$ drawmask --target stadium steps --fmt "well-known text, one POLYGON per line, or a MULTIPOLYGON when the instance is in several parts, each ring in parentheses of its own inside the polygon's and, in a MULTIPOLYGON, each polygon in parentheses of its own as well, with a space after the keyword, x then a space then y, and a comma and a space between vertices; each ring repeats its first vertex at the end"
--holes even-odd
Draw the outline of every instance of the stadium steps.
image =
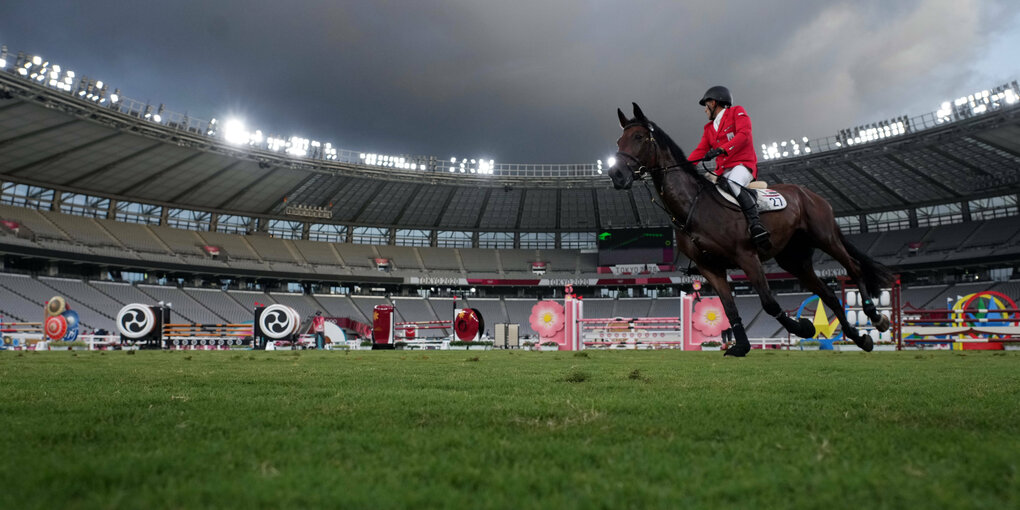
POLYGON ((302 255, 291 240, 283 239, 282 242, 284 246, 291 255, 298 265, 307 266, 311 265, 302 255))
MULTIPOLYGON (((26 305, 25 310, 30 310, 32 306, 38 308, 38 314, 35 316, 27 316, 24 311, 20 314, 11 314, 6 308, 2 309, 5 316, 13 317, 22 322, 36 322, 41 321, 44 314, 42 304, 37 302, 30 297, 18 291, 15 286, 4 284, 9 279, 4 277, 4 280, 0 280, 0 287, 7 290, 15 297, 15 301, 23 301, 22 305, 26 305)), ((15 278, 23 278, 32 279, 29 276, 9 275, 15 278)))
POLYGON ((425 271, 427 266, 426 266, 423 258, 420 252, 416 246, 413 251, 416 260, 423 273, 425 271))
POLYGON ((72 236, 64 229, 41 212, 38 212, 38 217, 45 223, 54 230, 64 236, 67 242, 74 244, 81 244, 72 236))
POLYGON ((165 249, 166 253, 176 255, 176 252, 160 237, 153 231, 149 225, 144 225, 146 232, 156 241, 158 245, 165 249))
MULTIPOLYGON (((5 299, 0 303, 0 318, 0 322, 38 322, 43 315, 41 308, 38 304, 13 291, 3 298, 5 299), (38 309, 37 315, 30 316, 26 314, 33 309, 38 309), (17 305, 17 309, 12 307, 17 305)), ((6 288, 1 285, 0 288, 6 288)))
POLYGON ((122 301, 115 296, 112 295, 108 292, 102 289, 101 286, 94 284, 90 282, 86 282, 89 286, 97 292, 117 303, 124 305, 122 301))
POLYGON ((138 250, 129 249, 124 243, 100 222, 94 219, 90 218, 89 221, 97 227, 101 231, 105 233, 113 242, 115 247, 121 248, 125 250, 134 252, 138 250))
POLYGON ((327 243, 331 251, 335 257, 339 264, 339 267, 347 268, 348 267, 346 263, 334 245, 334 243, 327 243))
MULTIPOLYGON (((249 241, 245 235, 239 235, 240 240, 256 257, 257 261, 263 264, 267 264, 268 262, 255 248, 249 241)), ((228 256, 230 255, 228 251, 228 256)))
MULTIPOLYGON (((192 318, 182 311, 182 307, 175 307, 171 310, 186 323, 201 323, 204 321, 199 321, 192 318)), ((164 301, 164 299, 146 290, 153 287, 151 286, 144 286, 140 285, 136 287, 150 298, 154 303, 157 302, 164 301)), ((181 290, 180 294, 198 306, 204 308, 204 305, 202 305, 182 291, 181 290)), ((175 324, 178 319, 172 319, 175 324)))
MULTIPOLYGON (((501 254, 501 250, 495 248, 496 267, 495 269, 498 274, 505 277, 505 272, 503 269, 502 259, 501 254)), ((505 310, 505 302, 504 304, 504 312, 505 310)), ((502 297, 500 301, 503 301, 502 297)))
POLYGON ((265 305, 274 304, 277 302, 268 293, 257 291, 250 291, 238 290, 233 292, 227 291, 226 294, 245 310, 250 310, 254 311, 254 304, 256 301, 265 305), (247 295, 256 295, 259 297, 252 299, 250 303, 242 301, 238 296, 242 294, 247 295), (263 299, 266 303, 261 303, 263 299))
MULTIPOLYGON (((440 314, 437 312, 436 307, 437 305, 450 306, 452 310, 452 300, 441 300, 441 303, 435 303, 430 299, 426 299, 425 301, 428 305, 430 310, 432 311, 433 317, 431 320, 439 321, 445 319, 440 319, 440 314)), ((449 335, 453 331, 444 328, 440 330, 443 336, 449 335)))
POLYGON ((501 296, 499 299, 500 306, 502 310, 503 314, 506 319, 507 323, 513 323, 512 319, 510 318, 510 314, 508 309, 506 305, 505 298, 501 296))

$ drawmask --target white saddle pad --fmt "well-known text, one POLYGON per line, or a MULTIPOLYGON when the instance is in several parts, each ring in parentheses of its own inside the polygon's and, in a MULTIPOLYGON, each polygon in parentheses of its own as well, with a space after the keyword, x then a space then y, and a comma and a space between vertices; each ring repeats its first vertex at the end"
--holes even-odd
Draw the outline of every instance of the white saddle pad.
MULTIPOLYGON (((749 186, 757 196, 757 207, 759 212, 768 212, 781 210, 787 208, 787 200, 778 192, 771 189, 755 189, 754 182, 749 186)), ((739 205, 734 197, 729 193, 716 186, 716 189, 721 196, 728 201, 739 207, 739 205)))

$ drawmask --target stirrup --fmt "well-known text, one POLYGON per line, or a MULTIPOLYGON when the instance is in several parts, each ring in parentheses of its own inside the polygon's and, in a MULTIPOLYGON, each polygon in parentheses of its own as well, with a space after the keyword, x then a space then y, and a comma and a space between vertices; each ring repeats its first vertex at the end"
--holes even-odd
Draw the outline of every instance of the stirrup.
POLYGON ((762 231, 756 234, 752 233, 751 238, 753 242, 759 249, 763 250, 767 250, 772 247, 770 239, 770 233, 766 229, 762 228, 762 231))

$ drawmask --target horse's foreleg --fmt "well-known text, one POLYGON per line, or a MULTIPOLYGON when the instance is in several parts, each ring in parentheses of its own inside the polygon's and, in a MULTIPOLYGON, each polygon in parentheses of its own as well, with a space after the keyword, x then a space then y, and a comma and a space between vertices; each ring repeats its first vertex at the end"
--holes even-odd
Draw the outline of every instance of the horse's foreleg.
POLYGON ((750 343, 743 325, 729 284, 726 280, 726 270, 710 270, 703 266, 699 265, 702 274, 706 279, 708 283, 717 293, 730 325, 734 339, 734 345, 726 349, 725 356, 744 357, 750 350, 750 343))
POLYGON ((747 254, 743 259, 740 264, 760 299, 764 311, 775 319, 790 333, 802 338, 814 337, 815 329, 811 321, 802 318, 798 321, 790 318, 777 301, 772 293, 760 263, 755 255, 747 254))

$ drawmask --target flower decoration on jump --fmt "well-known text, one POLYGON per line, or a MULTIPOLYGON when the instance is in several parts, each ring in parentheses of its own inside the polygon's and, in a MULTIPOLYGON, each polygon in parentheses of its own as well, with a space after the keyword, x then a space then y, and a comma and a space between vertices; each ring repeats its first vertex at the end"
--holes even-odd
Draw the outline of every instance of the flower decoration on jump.
POLYGON ((550 339, 559 342, 558 338, 563 338, 564 320, 564 307, 559 303, 554 301, 544 300, 534 305, 529 320, 530 325, 539 335, 543 340, 550 339))
POLYGON ((704 299, 695 304, 693 315, 693 326, 705 336, 710 337, 719 336, 722 331, 730 326, 719 301, 715 299, 710 300, 704 299))

